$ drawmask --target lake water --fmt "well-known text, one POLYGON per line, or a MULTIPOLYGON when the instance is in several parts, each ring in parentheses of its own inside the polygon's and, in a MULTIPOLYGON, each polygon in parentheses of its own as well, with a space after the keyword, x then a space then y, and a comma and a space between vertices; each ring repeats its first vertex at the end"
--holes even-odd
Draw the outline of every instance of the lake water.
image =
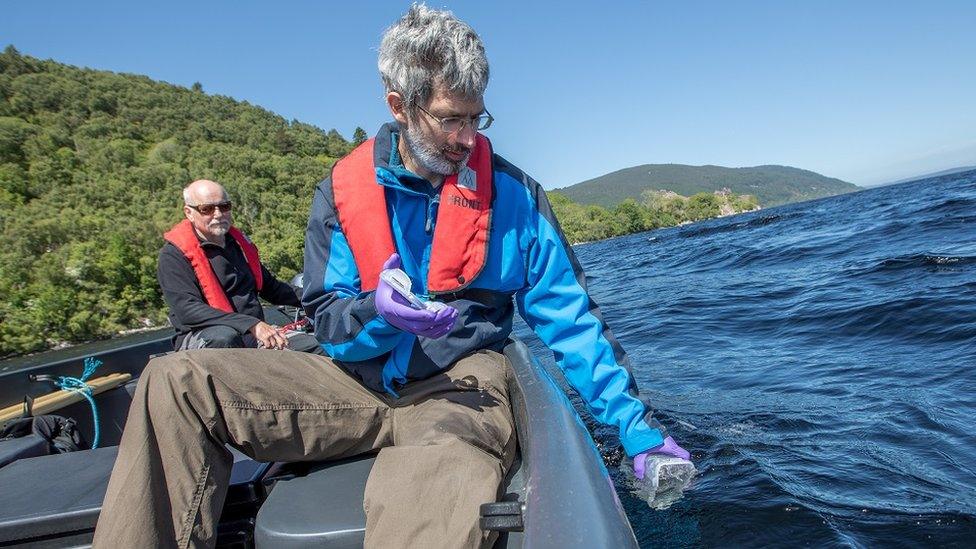
MULTIPOLYGON (((609 429, 593 426, 641 546, 976 546, 976 171, 972 171, 577 246, 592 294, 631 359, 642 392, 678 441, 691 452, 700 472, 696 486, 668 510, 654 511, 630 493, 615 464, 617 442, 609 429)), ((528 337, 524 325, 518 330, 551 365, 551 355, 528 337)))

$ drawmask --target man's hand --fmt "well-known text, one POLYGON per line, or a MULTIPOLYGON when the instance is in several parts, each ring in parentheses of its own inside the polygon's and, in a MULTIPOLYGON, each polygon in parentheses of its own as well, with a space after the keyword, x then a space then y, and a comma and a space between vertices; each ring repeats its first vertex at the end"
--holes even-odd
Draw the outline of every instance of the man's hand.
MULTIPOLYGON (((376 308, 380 315, 396 328, 417 335, 435 339, 442 337, 451 331, 458 316, 458 312, 454 307, 444 306, 435 312, 429 309, 415 309, 387 283, 381 277, 375 293, 376 308)), ((395 269, 401 266, 399 255, 395 253, 383 264, 383 269, 395 269)))
POLYGON ((265 348, 281 350, 288 346, 288 340, 279 329, 262 321, 260 321, 249 330, 257 340, 260 346, 265 348))

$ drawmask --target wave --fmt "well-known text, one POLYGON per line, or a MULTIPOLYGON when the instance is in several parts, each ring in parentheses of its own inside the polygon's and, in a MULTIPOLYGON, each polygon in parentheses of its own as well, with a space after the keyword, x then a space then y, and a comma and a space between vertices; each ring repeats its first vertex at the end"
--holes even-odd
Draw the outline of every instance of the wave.
POLYGON ((908 216, 914 218, 918 216, 961 217, 966 217, 971 216, 976 207, 976 197, 962 196, 964 197, 953 197, 934 203, 925 204, 921 207, 906 212, 908 216))
POLYGON ((884 259, 869 267, 858 270, 856 274, 861 275, 866 275, 880 273, 889 273, 917 269, 923 269, 931 271, 952 270, 960 269, 976 264, 976 256, 929 253, 920 253, 884 259))
POLYGON ((788 213, 781 213, 759 214, 755 217, 744 221, 728 222, 716 225, 700 224, 695 224, 686 229, 681 230, 677 235, 684 238, 691 238, 707 236, 715 234, 742 230, 757 227, 761 227, 786 220, 801 216, 804 212, 790 212, 788 213))

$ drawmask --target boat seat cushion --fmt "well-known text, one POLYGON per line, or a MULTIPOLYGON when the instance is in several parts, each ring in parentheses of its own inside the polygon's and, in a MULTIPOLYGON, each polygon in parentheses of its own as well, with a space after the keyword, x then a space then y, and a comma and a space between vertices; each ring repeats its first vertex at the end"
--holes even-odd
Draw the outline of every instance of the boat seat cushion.
POLYGON ((374 454, 340 461, 320 464, 313 467, 307 475, 277 482, 258 513, 255 525, 255 541, 257 549, 332 548, 361 548, 364 542, 366 521, 363 505, 366 481, 375 459, 374 454))
MULTIPOLYGON (((52 537, 76 535, 81 532, 93 533, 119 447, 113 446, 75 452, 22 459, 0 469, 0 545, 25 541, 43 536, 52 537)), ((235 458, 228 498, 229 505, 242 498, 251 499, 257 495, 255 488, 268 465, 257 462, 231 448, 235 458)))
POLYGON ((8 439, 0 441, 0 468, 20 459, 46 455, 49 453, 50 444, 49 441, 35 434, 31 434, 23 437, 8 439))
POLYGON ((22 459, 0 470, 0 539, 0 543, 93 529, 117 453, 117 446, 98 449, 22 459))

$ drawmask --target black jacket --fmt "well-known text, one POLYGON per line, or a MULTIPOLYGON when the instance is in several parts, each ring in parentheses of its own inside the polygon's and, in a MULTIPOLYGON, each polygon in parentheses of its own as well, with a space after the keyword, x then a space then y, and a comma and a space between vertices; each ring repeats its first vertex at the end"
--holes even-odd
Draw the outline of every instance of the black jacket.
POLYGON ((224 291, 236 312, 226 313, 207 304, 194 271, 189 261, 176 246, 168 242, 160 250, 157 273, 158 280, 169 309, 169 318, 177 333, 174 339, 174 348, 179 348, 183 338, 192 331, 210 326, 221 325, 232 327, 243 335, 259 321, 264 321, 263 309, 258 296, 275 305, 300 306, 300 298, 293 287, 277 279, 262 265, 263 287, 261 293, 257 292, 254 277, 241 250, 233 238, 227 237, 224 248, 209 242, 202 242, 202 246, 224 291))

